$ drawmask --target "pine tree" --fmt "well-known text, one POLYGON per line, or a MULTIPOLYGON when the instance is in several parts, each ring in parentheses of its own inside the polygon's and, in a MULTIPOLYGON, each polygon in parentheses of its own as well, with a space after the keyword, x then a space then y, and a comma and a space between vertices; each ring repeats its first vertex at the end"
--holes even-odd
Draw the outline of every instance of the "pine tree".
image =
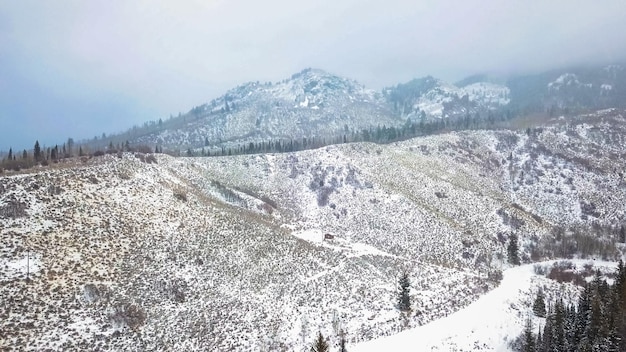
POLYGON ((544 295, 542 289, 538 290, 536 298, 533 305, 533 312, 536 316, 541 317, 545 317, 546 315, 545 300, 544 295))
POLYGON ((318 336, 311 349, 311 352, 328 352, 329 350, 329 346, 328 344, 321 333, 319 331, 318 336))
POLYGON ((411 310, 410 295, 410 281, 408 276, 408 272, 404 271, 401 276, 399 280, 398 303, 398 307, 400 310, 405 312, 411 310))
POLYGON ((576 326, 577 314, 574 306, 569 305, 566 311, 566 316, 564 325, 564 329, 566 340, 568 346, 578 346, 579 338, 576 333, 576 326))
POLYGON ((553 350, 556 352, 569 352, 569 348, 567 348, 567 343, 565 333, 565 307, 563 301, 559 300, 555 305, 555 310, 552 318, 553 320, 553 350))
POLYGON ((553 346, 553 323, 552 314, 549 314, 547 319, 546 320, 546 324, 544 327, 543 336, 542 347, 546 352, 548 351, 552 352, 553 346))
POLYGON ((508 260, 509 263, 515 265, 519 265, 520 261, 518 251, 519 250, 518 245, 518 239, 516 234, 511 234, 507 248, 508 260))
POLYGON ((545 350, 543 344, 543 339, 541 326, 538 330, 537 336, 535 344, 535 348, 536 352, 544 352, 545 350))
POLYGON ((73 138, 69 137, 67 141, 67 152, 70 158, 71 157, 73 156, 73 150, 75 142, 74 142, 73 138))
POLYGON ((8 154, 8 159, 9 161, 13 159, 13 153, 12 148, 10 148, 8 154))
POLYGON ((34 149, 34 158, 37 162, 41 160, 41 149, 38 140, 35 142, 34 149))
POLYGON ((347 350, 345 346, 346 341, 345 340, 345 334, 343 330, 341 330, 339 336, 340 334, 340 348, 339 352, 347 352, 347 350))
POLYGON ((530 317, 528 317, 526 321, 526 323, 523 334, 524 336, 522 344, 522 351, 525 352, 536 352, 535 339, 534 335, 532 331, 532 322, 530 317))

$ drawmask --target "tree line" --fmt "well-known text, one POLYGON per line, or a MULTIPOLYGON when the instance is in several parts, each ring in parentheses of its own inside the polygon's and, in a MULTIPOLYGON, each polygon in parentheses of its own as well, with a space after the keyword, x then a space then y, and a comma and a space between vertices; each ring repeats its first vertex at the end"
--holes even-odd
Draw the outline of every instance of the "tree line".
POLYGON ((257 142, 250 142, 232 146, 228 146, 213 144, 206 137, 202 147, 194 148, 188 148, 184 156, 218 156, 269 153, 275 153, 292 152, 313 149, 336 144, 359 142, 369 142, 381 144, 385 144, 407 140, 416 137, 461 130, 489 128, 506 121, 518 115, 516 111, 510 110, 494 111, 482 114, 477 113, 473 116, 468 113, 460 118, 445 118, 428 120, 424 114, 413 120, 409 120, 403 125, 397 127, 393 126, 389 127, 384 125, 357 130, 344 126, 343 133, 329 136, 318 136, 287 139, 283 138, 266 140, 257 142))
POLYGON ((545 325, 534 332, 531 320, 528 319, 522 335, 518 337, 516 351, 529 352, 601 352, 613 352, 626 351, 626 270, 624 263, 620 260, 611 285, 597 272, 594 279, 585 285, 584 289, 576 305, 567 305, 560 299, 547 303, 547 310, 543 294, 539 292, 533 304, 533 313, 540 317, 545 317, 545 325))
MULTIPOLYGON (((490 110, 484 114, 477 113, 472 116, 468 113, 462 117, 453 118, 429 119, 423 114, 408 120, 403 126, 389 127, 384 125, 357 130, 344 126, 343 133, 331 136, 317 136, 285 139, 287 138, 269 139, 257 142, 242 143, 238 145, 228 146, 211 143, 206 137, 203 145, 196 148, 189 148, 182 154, 178 151, 165 151, 168 155, 177 156, 218 156, 269 153, 277 153, 292 152, 313 149, 336 144, 359 142, 369 142, 383 144, 401 141, 417 137, 458 130, 477 129, 483 129, 493 127, 521 114, 518 110, 507 109, 505 110, 490 110)), ((8 155, 0 164, 0 169, 15 170, 26 169, 38 164, 45 164, 77 156, 95 156, 112 153, 133 151, 163 153, 163 147, 158 145, 151 147, 144 145, 131 147, 129 141, 114 143, 110 140, 108 146, 104 144, 96 146, 93 141, 77 146, 73 139, 69 138, 65 143, 51 147, 40 147, 38 140, 32 150, 26 150, 16 153, 10 148, 8 155)), ((104 133, 102 139, 106 137, 104 133)))
POLYGON ((82 145, 76 145, 71 137, 65 143, 51 147, 42 147, 38 140, 34 143, 33 149, 29 150, 24 150, 17 152, 10 148, 6 156, 0 160, 0 174, 5 170, 18 171, 31 168, 37 165, 47 166, 51 163, 57 163, 73 157, 91 157, 122 152, 157 153, 163 153, 162 147, 157 145, 154 149, 146 145, 133 146, 129 142, 114 144, 110 142, 108 147, 92 151, 88 146, 82 145))

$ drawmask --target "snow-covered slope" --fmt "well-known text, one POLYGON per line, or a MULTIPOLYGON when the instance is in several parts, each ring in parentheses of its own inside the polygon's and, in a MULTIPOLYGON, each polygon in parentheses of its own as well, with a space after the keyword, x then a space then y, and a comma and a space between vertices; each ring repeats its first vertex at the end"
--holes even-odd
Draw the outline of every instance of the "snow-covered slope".
POLYGON ((1 348, 72 350, 302 350, 319 330, 336 344, 338 329, 345 328, 351 344, 423 325, 459 310, 496 286, 493 273, 501 268, 508 234, 517 230, 522 246, 549 235, 555 224, 602 225, 623 223, 626 215, 624 113, 613 110, 579 117, 572 121, 553 120, 552 126, 524 131, 471 131, 430 136, 387 145, 366 143, 344 144, 296 153, 207 158, 175 158, 158 154, 156 164, 148 164, 131 154, 95 158, 72 164, 58 164, 25 174, 0 177, 0 295, 7 303, 0 312, 1 348), (396 277, 405 269, 411 275, 414 313, 406 320, 395 308, 396 277), (326 233, 335 238, 321 240, 326 233), (28 269, 31 281, 24 281, 28 269))
MULTIPOLYGON (((536 292, 540 289, 549 294, 558 292, 558 296, 567 302, 575 302, 583 289, 570 283, 558 283, 535 273, 535 266, 552 266, 555 261, 524 265, 505 270, 502 281, 499 286, 465 308, 446 317, 425 325, 402 332, 398 334, 350 346, 350 352, 371 352, 384 350, 403 351, 483 351, 506 352, 512 351, 508 342, 520 335, 527 319, 531 319, 533 329, 538 330, 540 326, 545 326, 545 319, 534 315, 531 308, 536 292)), ((579 267, 586 265, 603 272, 611 273, 615 271, 616 262, 603 262, 577 260, 569 262, 579 267)))
POLYGON ((398 112, 411 119, 430 118, 441 118, 458 119, 469 115, 473 118, 476 113, 484 113, 505 106, 509 103, 509 89, 505 86, 488 82, 477 82, 461 87, 456 86, 428 76, 421 79, 416 79, 404 84, 400 84, 394 87, 384 89, 383 93, 398 112))

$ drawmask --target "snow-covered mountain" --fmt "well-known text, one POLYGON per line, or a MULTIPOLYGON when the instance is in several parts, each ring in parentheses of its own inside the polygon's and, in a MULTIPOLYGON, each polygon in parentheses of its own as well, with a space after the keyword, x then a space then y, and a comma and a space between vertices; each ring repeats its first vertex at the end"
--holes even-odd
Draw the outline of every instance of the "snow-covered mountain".
POLYGON ((337 76, 318 69, 306 69, 282 81, 275 83, 251 82, 232 89, 222 96, 192 109, 189 113, 164 121, 148 123, 140 128, 135 128, 121 135, 87 142, 94 149, 106 147, 111 141, 118 143, 128 140, 132 144, 160 145, 172 150, 185 150, 189 148, 236 146, 273 140, 300 140, 304 138, 324 138, 329 140, 366 129, 382 127, 403 127, 409 119, 415 120, 423 115, 430 120, 444 117, 452 119, 500 108, 508 103, 508 89, 504 86, 486 82, 476 82, 460 88, 429 77, 378 92, 367 88, 355 81, 337 76))
POLYGON ((620 64, 597 68, 555 70, 539 74, 514 76, 507 78, 493 78, 486 75, 475 75, 453 84, 428 76, 377 91, 367 88, 353 80, 340 77, 318 69, 307 69, 279 82, 250 82, 230 90, 222 96, 195 107, 187 113, 164 120, 147 122, 141 127, 135 127, 124 133, 83 142, 90 150, 105 149, 112 143, 116 145, 128 142, 132 145, 162 146, 167 150, 176 151, 229 148, 237 149, 244 146, 280 141, 317 139, 317 145, 331 144, 363 130, 375 130, 381 127, 404 128, 412 124, 443 122, 439 127, 463 121, 467 127, 473 119, 479 125, 523 115, 548 112, 552 116, 577 114, 607 108, 624 108, 626 99, 626 72, 620 64))
POLYGON ((161 129, 135 139, 134 143, 154 145, 158 144, 176 148, 187 147, 197 148, 205 145, 206 140, 212 145, 236 144, 281 139, 295 139, 319 137, 331 138, 374 126, 400 126, 405 122, 393 114, 380 93, 366 88, 355 81, 343 78, 315 69, 308 69, 294 75, 290 78, 277 83, 248 83, 228 91, 225 95, 193 109, 190 113, 167 124, 161 129))
MULTIPOLYGON (((567 233, 552 233, 559 228, 580 227, 593 245, 591 254, 612 259, 620 254, 611 245, 616 237, 602 233, 626 221, 626 120, 621 110, 607 110, 570 119, 555 118, 545 127, 514 131, 465 131, 418 138, 392 144, 352 143, 293 153, 204 158, 176 158, 157 154, 155 163, 143 155, 126 153, 71 161, 0 178, 0 296, 6 303, 0 313, 0 349, 105 350, 205 350, 280 351, 305 350, 319 330, 335 345, 339 329, 345 329, 350 345, 435 321, 468 305, 498 285, 496 272, 505 267, 506 245, 512 232, 519 234, 523 260, 546 258, 568 248, 567 233), (413 312, 406 317, 395 308, 397 276, 405 270, 410 274, 413 312), (541 241, 546 239, 558 249, 549 248, 541 241)), ((293 81, 284 95, 301 92, 300 106, 291 109, 310 109, 327 103, 311 92, 325 87, 297 88, 293 81)), ((233 94, 231 111, 245 104, 245 88, 240 95, 233 94)), ((345 94, 364 99, 377 97, 365 89, 345 94)), ((335 82, 344 91, 349 83, 335 82)))
POLYGON ((489 82, 480 81, 459 87, 428 76, 423 78, 414 80, 389 88, 384 89, 383 92, 396 111, 410 119, 431 118, 439 118, 456 119, 463 118, 467 115, 473 116, 477 113, 484 113, 506 106, 509 102, 509 89, 505 86, 489 82))
POLYGON ((586 68, 576 68, 555 70, 539 74, 514 77, 507 82, 507 86, 511 89, 511 98, 514 106, 520 108, 529 107, 544 110, 549 109, 553 115, 571 111, 584 111, 607 108, 623 108, 626 103, 626 71, 622 65, 609 65, 604 67, 586 68))

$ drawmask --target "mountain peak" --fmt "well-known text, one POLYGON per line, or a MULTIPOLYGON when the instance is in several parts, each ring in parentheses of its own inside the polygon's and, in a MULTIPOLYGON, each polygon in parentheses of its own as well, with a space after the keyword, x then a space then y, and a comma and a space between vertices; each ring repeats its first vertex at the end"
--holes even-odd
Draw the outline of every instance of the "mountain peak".
POLYGON ((302 77, 311 77, 315 76, 320 77, 326 76, 337 77, 339 76, 333 75, 324 70, 316 68, 305 68, 299 72, 292 75, 291 78, 292 80, 295 79, 302 77))

